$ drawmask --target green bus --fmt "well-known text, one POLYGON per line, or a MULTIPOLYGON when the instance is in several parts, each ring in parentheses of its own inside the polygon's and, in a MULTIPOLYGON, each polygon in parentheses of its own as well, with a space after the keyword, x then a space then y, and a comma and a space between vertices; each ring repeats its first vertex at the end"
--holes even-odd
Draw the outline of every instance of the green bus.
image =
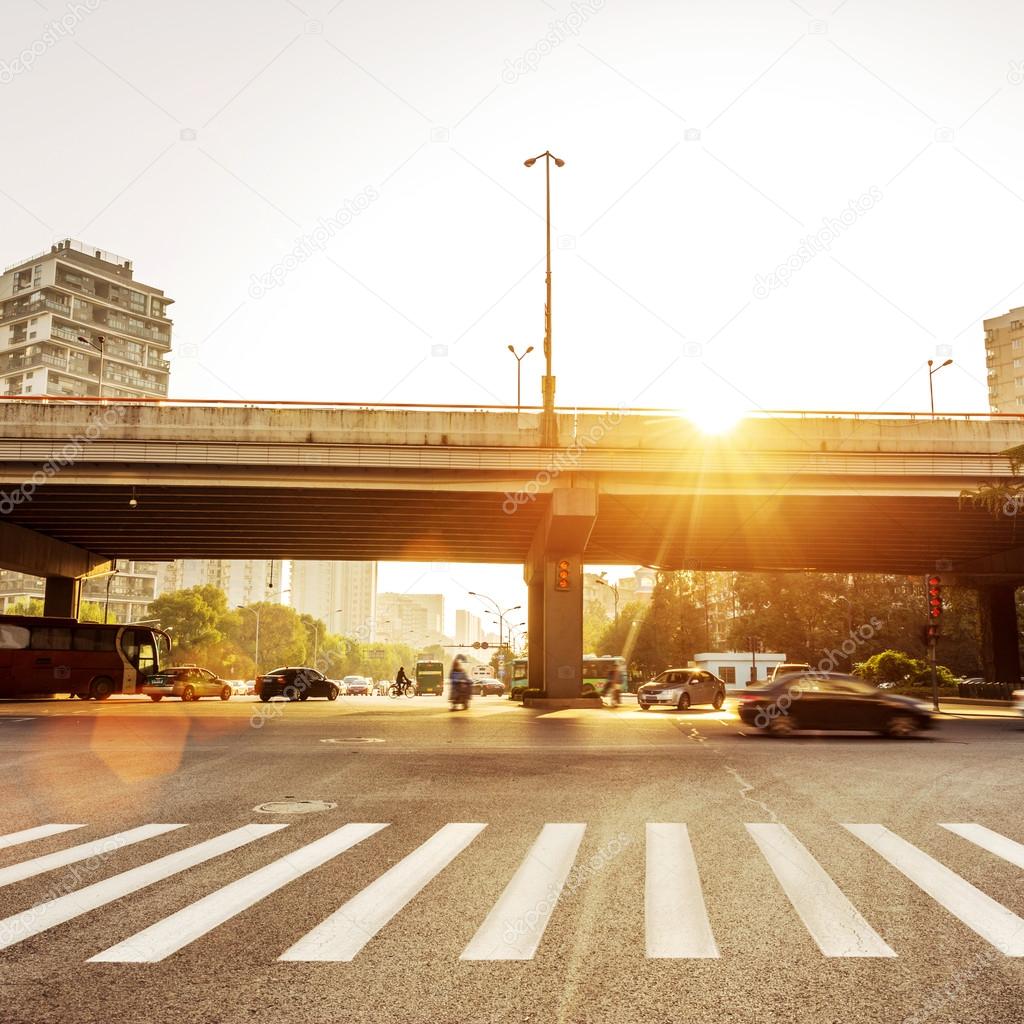
POLYGON ((444 670, 442 662, 434 660, 417 660, 415 667, 415 680, 418 694, 433 694, 442 695, 444 686, 444 670))
MULTIPOLYGON (((620 674, 622 692, 629 692, 629 677, 625 659, 619 656, 606 656, 584 655, 582 667, 582 692, 591 689, 601 692, 608 680, 612 666, 617 666, 620 674)), ((528 659, 519 657, 512 662, 512 689, 529 687, 528 659)))

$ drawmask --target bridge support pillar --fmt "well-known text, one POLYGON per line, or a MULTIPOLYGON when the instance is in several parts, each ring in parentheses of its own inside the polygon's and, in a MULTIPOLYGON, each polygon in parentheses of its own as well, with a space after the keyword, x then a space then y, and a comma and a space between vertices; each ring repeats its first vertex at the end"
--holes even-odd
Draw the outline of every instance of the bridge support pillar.
POLYGON ((1018 684, 1021 678, 1019 636, 1016 603, 1016 587, 1012 584, 978 586, 978 597, 982 655, 985 678, 990 681, 1018 684))
POLYGON ((538 530, 525 568, 524 577, 528 586, 529 680, 531 688, 544 690, 546 701, 563 703, 580 699, 582 683, 582 640, 583 612, 582 575, 584 550, 597 514, 597 491, 585 488, 559 488, 552 492, 550 506, 538 530), (568 585, 559 585, 563 578, 568 585))
POLYGON ((81 580, 77 578, 64 576, 47 576, 45 582, 43 615, 67 618, 77 618, 80 610, 81 594, 81 580))

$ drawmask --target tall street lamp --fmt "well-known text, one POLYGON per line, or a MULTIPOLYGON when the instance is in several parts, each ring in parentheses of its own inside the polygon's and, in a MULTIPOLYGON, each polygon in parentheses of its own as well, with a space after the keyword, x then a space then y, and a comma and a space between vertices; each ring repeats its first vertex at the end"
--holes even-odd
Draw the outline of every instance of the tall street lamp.
POLYGON ((490 601, 498 615, 499 625, 499 646, 503 645, 504 635, 504 617, 511 611, 521 610, 521 605, 512 606, 503 610, 495 599, 486 595, 471 591, 469 596, 475 596, 483 600, 490 601))
POLYGON ((546 364, 542 384, 544 427, 544 446, 553 447, 557 444, 554 413, 555 381, 552 370, 552 329, 551 325, 552 307, 551 236, 551 212, 550 167, 553 160, 556 167, 564 167, 564 161, 546 150, 542 154, 528 159, 524 162, 526 167, 531 167, 540 159, 545 159, 546 205, 546 285, 545 328, 543 345, 546 364))
POLYGON ((506 346, 516 359, 517 363, 517 413, 519 412, 521 404, 521 363, 524 357, 535 349, 532 345, 527 347, 521 355, 517 354, 513 344, 506 346))
POLYGON ((614 621, 617 628, 619 619, 619 613, 618 609, 619 601, 619 588, 617 584, 610 583, 604 578, 605 574, 603 573, 598 576, 594 577, 595 582, 605 586, 612 591, 614 602, 614 621))
POLYGON ((952 364, 953 360, 950 358, 933 368, 933 360, 929 359, 927 362, 928 367, 929 383, 930 404, 931 414, 934 418, 935 412, 932 376, 944 367, 952 364))
POLYGON ((254 662, 254 679, 260 675, 258 669, 260 646, 260 622, 262 607, 253 608, 240 605, 235 610, 245 611, 254 614, 256 619, 254 662))
POLYGON ((104 366, 104 357, 105 341, 103 335, 97 335, 95 340, 86 338, 83 336, 78 336, 77 340, 81 343, 91 345, 99 351, 99 378, 98 395, 101 399, 103 394, 104 366))

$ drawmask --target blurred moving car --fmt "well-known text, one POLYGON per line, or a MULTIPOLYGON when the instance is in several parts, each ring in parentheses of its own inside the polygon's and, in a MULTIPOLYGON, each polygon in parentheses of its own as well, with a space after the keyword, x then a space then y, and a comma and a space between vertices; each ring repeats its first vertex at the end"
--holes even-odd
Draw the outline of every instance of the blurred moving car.
POLYGON ((922 701, 880 690, 858 678, 840 673, 811 672, 790 674, 761 686, 748 688, 738 694, 738 715, 743 722, 774 735, 788 735, 798 729, 876 732, 895 737, 905 737, 934 726, 932 709, 922 701))
POLYGON ((1024 716, 1024 690, 1017 690, 1012 693, 1013 706, 1015 710, 1019 715, 1024 716))
POLYGON ((670 706, 682 711, 699 704, 711 704, 716 710, 721 708, 725 700, 726 690, 724 681, 709 671, 695 668, 671 668, 663 671, 651 681, 642 685, 637 692, 637 704, 644 711, 654 706, 670 706))
POLYGON ((211 671, 192 665, 172 667, 153 675, 139 688, 139 692, 148 695, 153 702, 158 702, 165 697, 178 697, 184 702, 196 701, 203 697, 218 697, 225 702, 234 694, 231 684, 217 676, 211 671))
POLYGON ((276 696, 281 696, 290 701, 300 700, 304 701, 312 697, 322 697, 332 701, 336 700, 340 691, 339 685, 327 678, 316 669, 309 667, 282 667, 258 677, 255 682, 256 692, 262 702, 266 702, 276 696))
POLYGON ((479 692, 481 696, 494 695, 502 696, 505 692, 505 688, 503 683, 496 678, 488 678, 480 681, 479 688, 479 692))
POLYGON ((371 688, 370 680, 365 677, 359 676, 344 677, 349 682, 346 682, 344 691, 346 695, 352 696, 357 695, 366 696, 370 694, 371 688))
POLYGON ((240 696, 245 696, 249 694, 250 690, 250 684, 244 680, 228 680, 233 695, 240 696))

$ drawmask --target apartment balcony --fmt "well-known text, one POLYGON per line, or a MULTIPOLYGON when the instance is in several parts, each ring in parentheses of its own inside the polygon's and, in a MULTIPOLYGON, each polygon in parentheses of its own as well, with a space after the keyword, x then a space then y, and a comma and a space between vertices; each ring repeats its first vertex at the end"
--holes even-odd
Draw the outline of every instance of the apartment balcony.
POLYGON ((1 324, 39 312, 48 310, 60 313, 66 316, 71 316, 70 308, 50 298, 44 298, 33 302, 13 304, 8 303, 0 319, 1 324))

